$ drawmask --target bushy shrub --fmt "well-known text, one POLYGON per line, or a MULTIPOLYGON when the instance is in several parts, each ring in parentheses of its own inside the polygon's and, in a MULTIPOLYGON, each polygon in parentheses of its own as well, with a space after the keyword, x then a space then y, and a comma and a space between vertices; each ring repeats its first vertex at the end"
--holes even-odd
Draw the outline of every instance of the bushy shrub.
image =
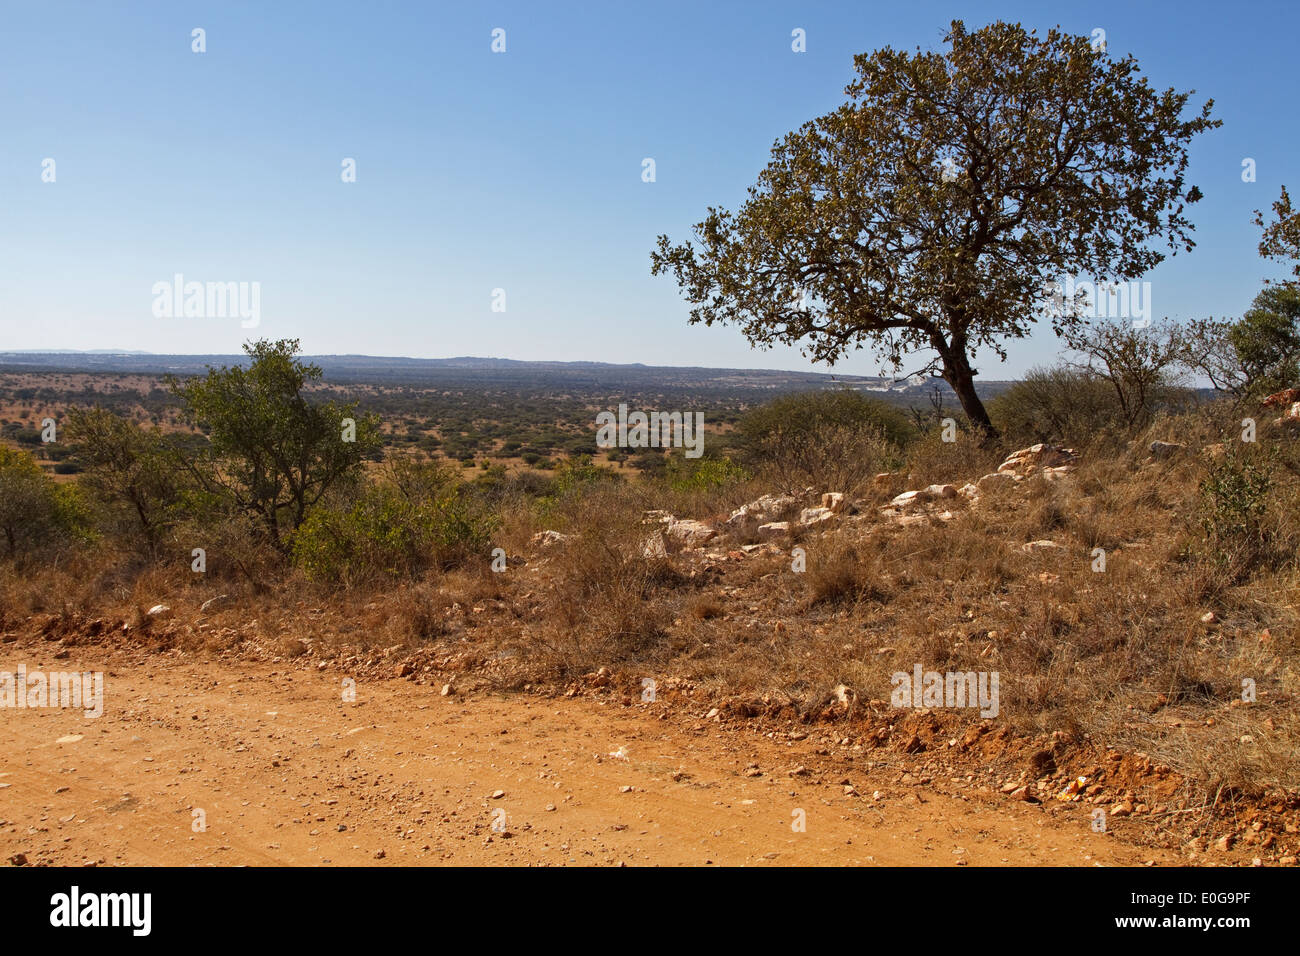
POLYGON ((1270 459, 1262 453, 1250 454, 1230 451, 1212 466, 1200 486, 1200 522, 1205 535, 1208 556, 1216 563, 1227 567, 1236 578, 1254 569, 1271 549, 1266 521, 1274 481, 1270 459))
POLYGON ((444 569, 464 563, 477 554, 486 558, 490 519, 448 470, 433 464, 397 463, 385 480, 368 483, 347 500, 316 508, 295 534, 292 546, 293 559, 312 579, 337 581, 347 585, 386 576, 409 577, 433 566, 444 569))
POLYGON ((988 403, 990 416, 1006 441, 1019 445, 1046 442, 1062 444, 1088 444, 1122 432, 1123 415, 1113 389, 1105 380, 1091 372, 1061 367, 1031 369, 1026 376, 988 403))
POLYGON ((180 517, 180 506, 189 490, 199 486, 187 479, 189 470, 185 464, 195 453, 194 445, 169 438, 157 428, 147 429, 104 408, 73 408, 68 412, 68 434, 73 444, 76 469, 85 472, 79 483, 97 499, 102 529, 116 540, 153 554, 180 517))
POLYGON ((617 472, 594 464, 590 456, 584 455, 565 460, 557 467, 553 485, 555 496, 562 496, 580 492, 594 485, 622 480, 617 472))
POLYGON ((746 414, 739 423, 746 465, 769 476, 788 490, 809 485, 852 493, 897 459, 900 447, 912 436, 912 429, 901 410, 848 389, 787 395, 746 414))
POLYGON ((993 471, 1003 459, 1004 449, 990 445, 976 432, 957 430, 953 441, 945 441, 942 430, 934 430, 911 443, 907 449, 906 470, 910 476, 909 485, 919 486, 937 483, 965 483, 993 471))
POLYGON ((666 468, 666 479, 669 487, 676 491, 700 491, 716 489, 747 480, 751 477, 749 471, 727 457, 702 457, 695 459, 674 455, 669 457, 666 468))
POLYGON ((91 517, 88 504, 75 486, 58 486, 42 473, 41 468, 30 453, 0 446, 0 555, 11 559, 40 550, 52 548, 70 540, 87 536, 91 517))

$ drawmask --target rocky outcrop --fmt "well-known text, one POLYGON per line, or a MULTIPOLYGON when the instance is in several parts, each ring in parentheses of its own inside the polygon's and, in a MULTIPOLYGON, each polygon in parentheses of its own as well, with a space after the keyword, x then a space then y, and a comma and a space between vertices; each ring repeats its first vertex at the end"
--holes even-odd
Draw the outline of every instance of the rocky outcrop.
POLYGON ((749 519, 754 519, 761 522, 794 508, 799 502, 794 496, 769 494, 743 505, 735 511, 722 523, 727 526, 735 526, 749 519))
POLYGON ((1011 454, 998 468, 997 472, 1025 478, 1040 474, 1050 479, 1062 477, 1072 469, 1077 458, 1074 449, 1059 448, 1050 444, 1039 443, 1011 454))
POLYGON ((1300 388, 1288 388, 1273 394, 1264 399, 1262 403, 1265 407, 1288 407, 1300 401, 1300 388))
POLYGON ((684 550, 701 547, 717 536, 718 531, 706 523, 696 520, 670 518, 663 530, 663 535, 666 541, 684 550))
POLYGON ((957 490, 952 484, 935 484, 922 489, 903 492, 895 497, 886 508, 890 509, 908 511, 930 504, 938 500, 956 498, 958 494, 957 490))
POLYGON ((934 484, 922 489, 906 491, 896 496, 889 504, 880 510, 881 516, 904 526, 925 521, 932 517, 944 521, 951 520, 954 516, 946 506, 959 497, 959 491, 952 484, 934 484))
POLYGON ((1000 489, 1004 489, 1015 485, 1016 479, 1012 474, 1005 472, 995 472, 983 476, 976 481, 976 488, 981 495, 1000 489))
POLYGON ((849 502, 844 494, 839 492, 827 492, 821 496, 821 507, 837 514, 844 512, 850 508, 849 502))
POLYGON ((799 518, 799 524, 806 526, 813 526, 821 524, 836 518, 836 513, 827 507, 816 507, 814 508, 806 508, 801 511, 799 518))
POLYGON ((1300 423, 1300 388, 1290 388, 1270 395, 1261 403, 1266 407, 1275 407, 1284 409, 1281 417, 1275 420, 1275 424, 1281 425, 1289 422, 1300 423))
POLYGON ((531 539, 531 544, 543 547, 549 547, 561 544, 569 539, 570 536, 554 530, 545 530, 535 534, 531 539))

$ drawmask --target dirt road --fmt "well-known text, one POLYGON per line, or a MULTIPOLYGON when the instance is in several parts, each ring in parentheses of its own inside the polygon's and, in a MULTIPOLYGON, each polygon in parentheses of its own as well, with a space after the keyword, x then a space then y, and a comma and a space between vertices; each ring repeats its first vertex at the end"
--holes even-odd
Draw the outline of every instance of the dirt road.
POLYGON ((97 719, 59 709, 0 709, 0 863, 22 853, 32 865, 385 865, 440 864, 545 865, 851 865, 1129 865, 1178 863, 1174 854, 1123 845, 1112 835, 1091 833, 1083 808, 1062 817, 957 780, 932 785, 900 784, 898 771, 858 754, 829 752, 815 734, 799 741, 686 716, 675 719, 638 704, 516 695, 439 696, 438 689, 393 679, 358 685, 355 703, 344 702, 339 673, 85 648, 57 662, 32 645, 20 650, 29 669, 105 671, 105 714, 97 719))

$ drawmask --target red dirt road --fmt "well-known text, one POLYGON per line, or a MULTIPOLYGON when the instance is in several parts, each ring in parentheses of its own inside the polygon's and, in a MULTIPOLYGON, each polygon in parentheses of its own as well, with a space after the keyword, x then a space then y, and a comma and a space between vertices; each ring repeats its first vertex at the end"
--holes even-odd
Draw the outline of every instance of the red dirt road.
POLYGON ((859 754, 826 751, 830 733, 793 741, 738 725, 663 716, 639 705, 521 695, 440 696, 436 689, 396 680, 359 683, 356 703, 344 703, 339 673, 77 647, 69 660, 26 660, 29 671, 105 670, 105 714, 97 719, 58 709, 0 709, 0 863, 22 853, 32 865, 372 865, 456 864, 525 865, 1128 865, 1180 863, 1173 853, 1128 845, 1089 829, 1086 807, 1057 816, 961 780, 942 780, 942 787, 897 784, 898 771, 859 754), (794 831, 801 810, 806 829, 794 831))

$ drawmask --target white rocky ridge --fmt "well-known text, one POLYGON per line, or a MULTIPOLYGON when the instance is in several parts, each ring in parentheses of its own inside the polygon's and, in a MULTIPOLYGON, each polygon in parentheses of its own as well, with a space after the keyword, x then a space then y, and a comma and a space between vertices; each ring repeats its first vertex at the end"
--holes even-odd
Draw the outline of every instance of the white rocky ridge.
MULTIPOLYGON (((828 527, 837 520, 856 514, 855 521, 867 519, 868 501, 852 501, 843 492, 826 492, 819 495, 810 487, 801 497, 791 494, 768 494, 740 506, 717 525, 697 519, 681 519, 662 509, 644 511, 641 523, 658 526, 643 544, 642 553, 648 557, 664 557, 679 551, 700 551, 724 531, 734 530, 748 520, 758 521, 757 535, 768 543, 762 546, 746 545, 737 555, 746 554, 759 547, 771 547, 771 541, 788 536, 796 528, 828 527), (810 498, 820 503, 799 507, 810 498)), ((1053 482, 1071 474, 1078 458, 1074 450, 1041 443, 1014 452, 993 472, 961 486, 945 483, 901 492, 877 512, 882 518, 904 526, 934 521, 951 521, 956 516, 950 508, 963 499, 974 507, 988 492, 1011 487, 1037 474, 1053 482)), ((548 529, 533 536, 533 544, 547 547, 566 542, 570 536, 548 529)), ((873 478, 874 488, 896 487, 904 476, 898 473, 880 473, 873 478)), ((1057 547, 1053 541, 1036 541, 1024 546, 1030 552, 1057 547)))

